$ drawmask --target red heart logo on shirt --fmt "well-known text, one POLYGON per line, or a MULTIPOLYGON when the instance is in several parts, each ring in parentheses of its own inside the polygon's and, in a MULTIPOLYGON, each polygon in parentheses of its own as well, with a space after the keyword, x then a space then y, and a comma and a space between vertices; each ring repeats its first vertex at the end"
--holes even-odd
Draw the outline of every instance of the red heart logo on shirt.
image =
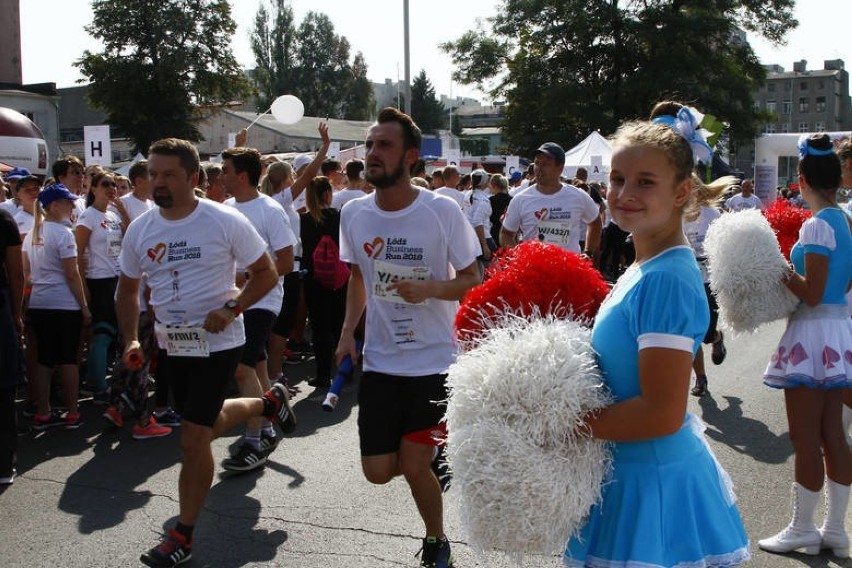
POLYGON ((147 253, 148 257, 159 264, 164 256, 166 249, 165 243, 159 243, 153 248, 148 248, 147 253))
POLYGON ((380 255, 383 250, 384 246, 384 241, 381 237, 377 237, 370 243, 364 243, 363 246, 364 250, 368 255, 370 257, 375 259, 380 255))
POLYGON ((546 219, 548 215, 549 210, 546 208, 541 209, 541 210, 534 213, 535 217, 540 220, 542 219, 546 219))

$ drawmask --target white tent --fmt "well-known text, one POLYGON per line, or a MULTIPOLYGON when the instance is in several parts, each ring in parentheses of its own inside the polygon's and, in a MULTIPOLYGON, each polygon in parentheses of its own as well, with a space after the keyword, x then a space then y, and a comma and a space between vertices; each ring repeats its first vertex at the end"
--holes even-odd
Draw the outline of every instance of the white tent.
POLYGON ((146 158, 142 153, 137 153, 132 160, 126 163, 120 167, 115 170, 116 174, 124 176, 128 176, 130 168, 136 163, 146 158))
POLYGON ((589 173, 588 181, 604 182, 608 180, 609 169, 612 151, 609 143, 598 131, 594 131, 579 144, 566 152, 563 176, 573 180, 579 167, 585 167, 589 173))

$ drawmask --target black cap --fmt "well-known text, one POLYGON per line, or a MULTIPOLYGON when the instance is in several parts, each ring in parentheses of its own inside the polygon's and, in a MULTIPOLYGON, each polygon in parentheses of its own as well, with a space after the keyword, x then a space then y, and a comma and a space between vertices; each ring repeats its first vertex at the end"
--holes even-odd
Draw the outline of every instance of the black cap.
POLYGON ((543 144, 534 152, 534 156, 543 153, 550 156, 559 164, 564 164, 565 160, 565 152, 559 144, 552 142, 548 142, 543 144))

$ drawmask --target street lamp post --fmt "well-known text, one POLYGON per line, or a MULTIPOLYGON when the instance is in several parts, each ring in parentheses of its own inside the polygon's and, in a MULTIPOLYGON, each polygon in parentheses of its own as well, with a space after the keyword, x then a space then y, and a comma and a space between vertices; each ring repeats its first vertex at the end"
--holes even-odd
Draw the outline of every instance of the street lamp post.
POLYGON ((405 106, 405 110, 406 114, 411 115, 411 95, 410 72, 410 57, 409 24, 409 0, 404 0, 404 64, 405 82, 404 86, 405 106))

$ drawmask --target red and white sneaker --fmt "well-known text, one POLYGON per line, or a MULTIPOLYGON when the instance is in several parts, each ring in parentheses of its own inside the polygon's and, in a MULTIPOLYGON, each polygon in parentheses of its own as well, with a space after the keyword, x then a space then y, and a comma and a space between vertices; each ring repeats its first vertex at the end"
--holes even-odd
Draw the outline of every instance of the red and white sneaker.
POLYGON ((109 405, 105 410, 102 415, 102 417, 116 427, 121 428, 124 423, 122 415, 120 409, 115 405, 109 405))
POLYGON ((142 426, 135 424, 133 430, 133 438, 139 440, 167 436, 172 432, 172 428, 158 424, 152 417, 149 417, 148 425, 142 426))

